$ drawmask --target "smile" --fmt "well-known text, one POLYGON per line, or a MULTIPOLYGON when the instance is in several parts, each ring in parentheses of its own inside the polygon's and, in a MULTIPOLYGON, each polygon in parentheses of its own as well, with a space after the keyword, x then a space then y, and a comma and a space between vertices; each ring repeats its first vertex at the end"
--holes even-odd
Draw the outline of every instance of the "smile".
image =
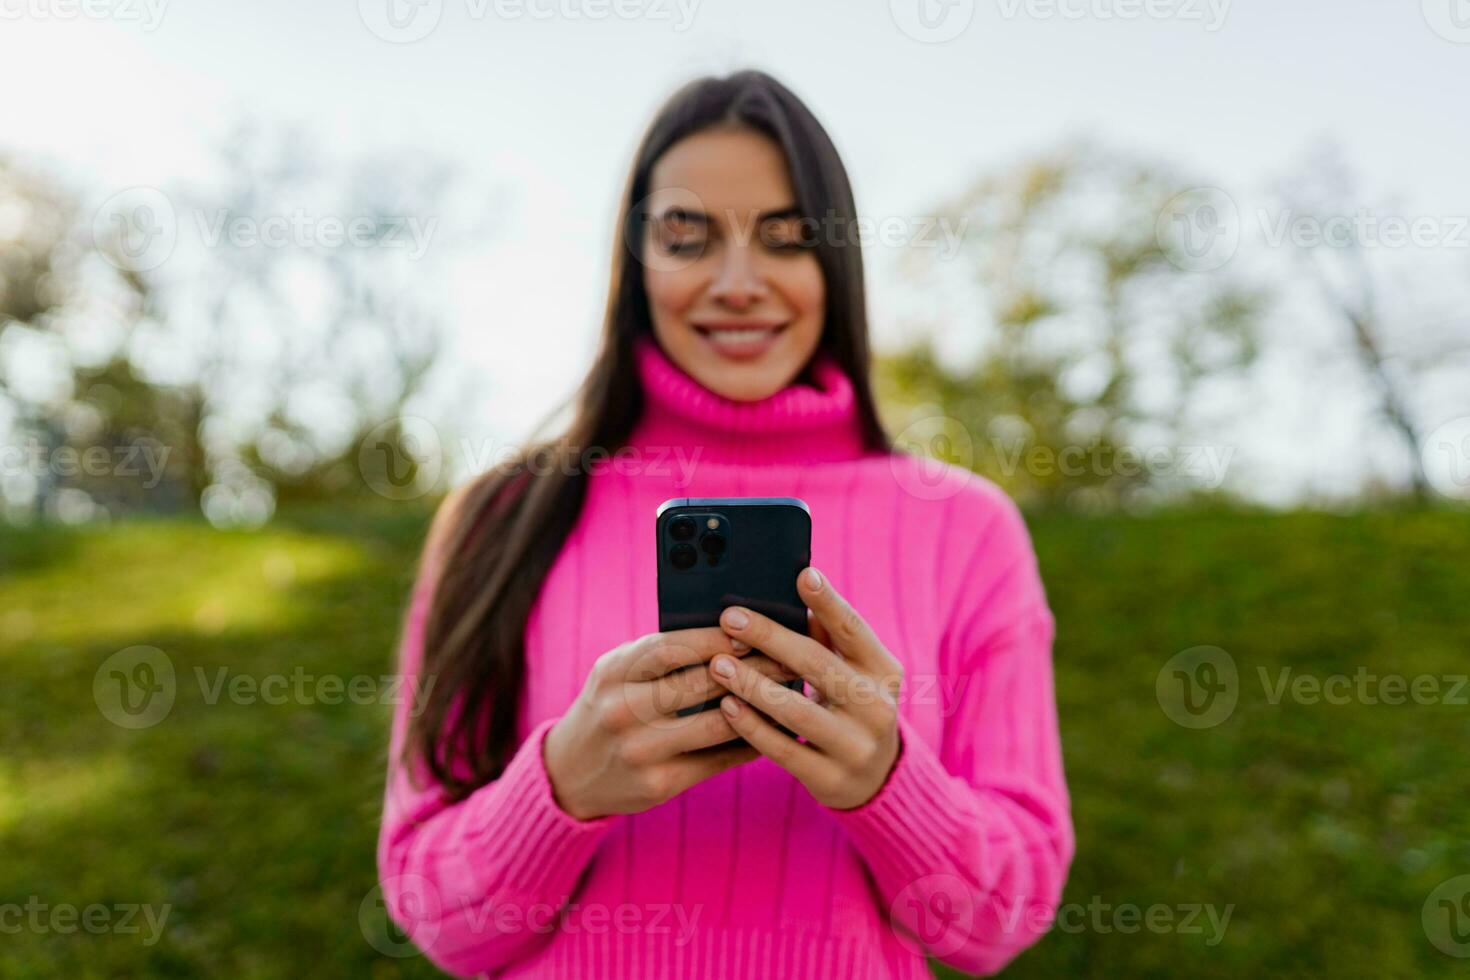
POLYGON ((787 327, 787 323, 760 323, 748 321, 694 324, 694 328, 701 338, 715 350, 724 356, 742 359, 757 357, 771 347, 787 327))

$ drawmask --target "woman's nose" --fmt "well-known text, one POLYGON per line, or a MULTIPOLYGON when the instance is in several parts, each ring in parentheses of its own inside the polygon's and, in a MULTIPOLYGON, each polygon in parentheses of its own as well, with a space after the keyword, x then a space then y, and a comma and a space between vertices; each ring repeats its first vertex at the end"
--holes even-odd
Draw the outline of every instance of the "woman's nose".
POLYGON ((715 278, 710 287, 713 298, 732 307, 743 308, 764 297, 768 290, 753 248, 747 244, 734 243, 725 249, 715 278))

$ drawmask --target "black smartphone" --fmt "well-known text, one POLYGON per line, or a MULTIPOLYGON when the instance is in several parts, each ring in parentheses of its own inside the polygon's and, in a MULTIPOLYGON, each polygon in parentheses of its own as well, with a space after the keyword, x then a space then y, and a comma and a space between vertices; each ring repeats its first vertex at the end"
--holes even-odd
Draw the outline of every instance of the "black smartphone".
MULTIPOLYGON (((741 605, 761 613, 795 632, 807 635, 807 612, 796 586, 797 574, 811 562, 811 514, 806 502, 794 497, 671 498, 659 506, 656 517, 659 631, 718 626, 722 610, 731 605, 741 605)), ((680 716, 718 707, 718 698, 677 711, 680 716)), ((803 691, 803 680, 799 678, 784 683, 793 691, 803 691)))

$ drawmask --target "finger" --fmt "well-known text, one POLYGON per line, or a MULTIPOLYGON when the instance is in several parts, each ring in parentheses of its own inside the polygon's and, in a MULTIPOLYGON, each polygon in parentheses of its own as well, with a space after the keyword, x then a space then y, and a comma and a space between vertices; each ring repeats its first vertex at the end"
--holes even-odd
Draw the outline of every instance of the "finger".
MULTIPOLYGON (((825 627, 817 616, 808 608, 806 612, 807 619, 808 635, 815 641, 826 647, 831 648, 831 642, 825 627)), ((815 685, 812 685, 812 700, 816 703, 824 706, 829 703, 827 697, 823 691, 815 685)))
POLYGON ((817 775, 823 762, 822 758, 816 750, 782 733, 769 721, 761 717, 759 712, 733 694, 722 699, 720 712, 726 715, 733 730, 763 755, 805 783, 817 775))
POLYGON ((641 736, 640 748, 646 748, 648 758, 669 759, 682 754, 717 746, 739 737, 719 710, 710 710, 681 717, 665 718, 650 726, 646 735, 641 736))
POLYGON ((895 702, 900 696, 903 680, 903 666, 887 649, 868 623, 817 568, 809 567, 797 576, 799 593, 825 629, 830 641, 830 646, 855 667, 859 676, 850 696, 831 700, 853 706, 859 701, 872 705, 874 692, 886 701, 895 702))
POLYGON ((825 626, 820 619, 809 607, 806 611, 807 619, 808 634, 813 640, 830 649, 833 645, 829 634, 825 626))
MULTIPOLYGON (((760 757, 760 752, 748 742, 737 742, 733 744, 686 753, 669 763, 675 773, 675 792, 681 792, 717 774, 760 757)), ((718 710, 709 714, 722 714, 718 710)))
POLYGON ((734 653, 730 637, 717 627, 701 627, 650 634, 623 648, 620 660, 614 666, 615 679, 634 682, 651 681, 684 667, 707 662, 719 653, 734 653))
POLYGON ((846 729, 843 720, 833 713, 816 705, 802 693, 786 688, 733 658, 721 656, 712 661, 710 672, 742 700, 818 747, 829 751, 839 745, 846 729), (727 666, 730 671, 728 675, 721 673, 727 666))
POLYGON ((828 645, 861 668, 867 668, 870 672, 887 669, 888 652, 867 622, 845 598, 839 594, 828 579, 813 567, 809 567, 797 576, 798 593, 823 626, 830 641, 828 645))
POLYGON ((721 628, 789 668, 823 693, 828 701, 840 704, 843 700, 843 691, 852 689, 858 675, 855 668, 829 648, 778 623, 768 617, 742 606, 730 606, 722 613, 721 628), (737 625, 741 615, 745 625, 737 625))
MULTIPOLYGON (((630 685, 628 697, 641 698, 648 708, 638 716, 650 722, 661 716, 674 715, 677 711, 702 704, 724 693, 727 689, 713 678, 705 665, 696 665, 675 672, 645 685, 630 685)), ((783 665, 761 653, 734 654, 762 675, 779 680, 794 680, 797 676, 783 665)))

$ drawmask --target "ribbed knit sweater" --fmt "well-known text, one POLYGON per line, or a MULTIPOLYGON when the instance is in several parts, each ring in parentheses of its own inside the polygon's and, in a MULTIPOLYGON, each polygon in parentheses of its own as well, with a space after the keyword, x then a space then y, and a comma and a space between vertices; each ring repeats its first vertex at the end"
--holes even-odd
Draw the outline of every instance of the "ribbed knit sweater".
MULTIPOLYGON (((500 777, 452 805, 430 781, 416 788, 401 767, 390 767, 377 861, 388 910, 431 961, 452 974, 524 978, 864 978, 928 976, 925 953, 972 974, 996 972, 1048 928, 1072 858, 1074 841, 1058 736, 1051 658, 1054 623, 1019 509, 992 483, 965 470, 907 454, 865 451, 851 383, 833 361, 819 353, 810 376, 758 402, 732 402, 700 386, 644 337, 635 350, 645 406, 627 446, 610 458, 593 456, 586 503, 535 600, 525 633, 527 672, 518 723, 520 746, 500 777), (863 616, 906 671, 899 706, 900 753, 877 795, 858 807, 839 811, 816 802, 799 782, 764 756, 734 768, 642 813, 577 820, 557 806, 544 764, 542 738, 578 695, 597 656, 657 628, 654 518, 659 503, 672 496, 797 496, 809 503, 813 526, 812 561, 863 616)), ((398 654, 400 672, 419 685, 424 623, 437 560, 426 553, 409 604, 398 654)), ((396 708, 390 753, 397 758, 413 705, 407 697, 396 708)))

